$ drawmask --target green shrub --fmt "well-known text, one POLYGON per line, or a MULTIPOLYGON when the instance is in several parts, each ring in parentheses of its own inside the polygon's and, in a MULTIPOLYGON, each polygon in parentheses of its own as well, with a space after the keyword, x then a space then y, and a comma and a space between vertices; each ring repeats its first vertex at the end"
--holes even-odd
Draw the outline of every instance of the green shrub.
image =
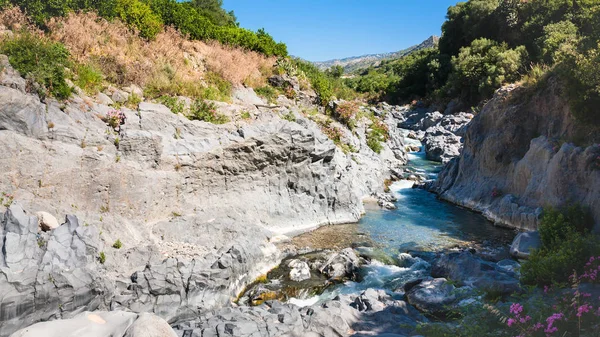
POLYGON ((100 252, 99 255, 98 259, 101 264, 104 264, 106 260, 106 256, 104 252, 100 252))
POLYGON ((113 248, 118 249, 122 248, 122 246, 123 246, 121 241, 119 240, 121 239, 117 239, 112 246, 113 248))
POLYGON ((372 123, 367 133, 367 144, 374 152, 379 153, 383 150, 383 146, 382 142, 388 141, 389 137, 389 129, 386 124, 377 118, 373 116, 371 117, 372 123))
POLYGON ((271 36, 261 29, 256 32, 238 27, 234 16, 230 13, 224 14, 220 3, 212 0, 202 0, 179 2, 175 0, 146 0, 152 9, 162 20, 165 24, 173 26, 184 34, 189 35, 191 39, 204 40, 216 40, 225 44, 236 46, 263 53, 268 56, 287 56, 287 48, 285 44, 275 42, 271 36))
POLYGON ((229 118, 226 116, 217 112, 217 108, 214 103, 201 100, 196 100, 191 107, 190 112, 189 119, 203 121, 215 124, 223 124, 229 122, 229 118))
POLYGON ((564 283, 569 281, 569 276, 575 272, 580 273, 589 257, 599 252, 600 241, 590 232, 594 222, 588 210, 580 206, 571 206, 561 210, 550 208, 544 210, 544 214, 540 222, 539 231, 542 243, 541 249, 532 253, 529 259, 522 266, 521 270, 523 282, 527 284, 547 285, 554 283, 564 283))
POLYGON ((544 35, 537 40, 541 50, 541 56, 544 62, 550 64, 558 62, 562 59, 565 53, 570 53, 575 50, 579 42, 578 29, 576 25, 570 21, 561 21, 561 22, 550 24, 544 27, 544 35))
POLYGON ((271 86, 267 85, 266 86, 260 87, 255 89, 256 94, 266 99, 269 104, 275 104, 279 95, 279 91, 271 86))
POLYGON ((42 98, 48 94, 60 99, 65 99, 69 97, 72 91, 66 82, 66 75, 65 68, 70 67, 69 54, 68 50, 62 44, 54 42, 25 33, 24 33, 11 38, 4 40, 0 43, 0 52, 7 55, 12 66, 16 69, 24 76, 32 79, 41 86, 37 91, 42 98))
POLYGON ((225 102, 230 101, 231 98, 232 84, 224 79, 219 75, 212 72, 208 72, 205 76, 205 81, 207 82, 208 86, 202 89, 201 94, 201 98, 207 100, 223 101, 225 102))
POLYGON ((116 0, 115 15, 128 24, 138 29, 141 36, 148 39, 154 39, 158 33, 162 31, 163 25, 159 16, 155 14, 147 4, 139 0, 116 0))
POLYGON ((597 66, 600 64, 600 43, 597 47, 586 52, 576 53, 566 58, 565 61, 558 66, 558 70, 562 77, 566 80, 566 84, 571 110, 574 116, 582 123, 588 123, 596 125, 600 125, 600 67, 597 66))
POLYGON ((165 95, 158 98, 158 102, 168 107, 172 112, 176 114, 183 113, 184 111, 184 103, 177 97, 170 96, 166 95, 165 95))
POLYGON ((94 94, 98 92, 102 89, 103 83, 103 77, 102 73, 93 66, 84 64, 80 64, 75 67, 75 71, 77 75, 77 79, 75 82, 75 84, 89 94, 94 94))
POLYGON ((295 115, 291 110, 286 113, 282 115, 282 119, 286 120, 290 122, 296 122, 296 120, 297 120, 295 115))
POLYGON ((500 44, 492 40, 484 39, 477 39, 468 47, 461 48, 460 52, 457 56, 452 58, 452 62, 453 70, 447 84, 452 91, 459 95, 468 102, 475 103, 484 98, 491 96, 495 90, 505 83, 510 83, 519 79, 520 73, 524 67, 524 62, 527 57, 527 53, 525 47, 521 46, 510 50, 506 44, 500 44))

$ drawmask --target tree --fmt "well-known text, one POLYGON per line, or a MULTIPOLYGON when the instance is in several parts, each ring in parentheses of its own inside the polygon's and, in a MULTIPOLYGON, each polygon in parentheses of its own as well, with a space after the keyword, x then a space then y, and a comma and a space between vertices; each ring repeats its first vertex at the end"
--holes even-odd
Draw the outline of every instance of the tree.
POLYGON ((233 11, 229 11, 229 12, 222 8, 223 4, 223 0, 192 0, 192 5, 199 10, 199 13, 206 17, 214 24, 220 26, 238 26, 237 19, 235 16, 233 11))
POLYGON ((488 39, 482 38, 473 41, 470 46, 461 48, 459 55, 452 58, 452 63, 453 69, 448 84, 454 93, 459 95, 469 103, 477 103, 480 99, 491 96, 495 89, 499 88, 502 84, 513 82, 519 79, 519 71, 523 70, 527 54, 525 47, 521 46, 511 50, 506 43, 500 43, 488 39))
POLYGON ((541 49, 542 60, 548 64, 558 63, 564 58, 565 54, 573 54, 579 42, 578 29, 576 25, 570 21, 561 21, 561 22, 550 24, 544 27, 544 35, 538 39, 539 48, 541 49))
POLYGON ((334 78, 340 78, 344 73, 344 68, 340 65, 336 65, 326 70, 326 74, 334 78))

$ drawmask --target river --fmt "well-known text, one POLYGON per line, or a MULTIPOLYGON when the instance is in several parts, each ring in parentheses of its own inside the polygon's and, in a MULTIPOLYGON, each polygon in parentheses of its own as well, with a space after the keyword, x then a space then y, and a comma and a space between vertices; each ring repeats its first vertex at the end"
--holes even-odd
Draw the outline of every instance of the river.
MULTIPOLYGON (((296 298, 290 298, 289 301, 301 306, 311 305, 332 298, 341 293, 350 293, 359 292, 369 288, 383 289, 394 292, 398 291, 406 282, 428 275, 430 266, 423 256, 418 257, 419 253, 426 254, 456 247, 493 247, 492 249, 506 249, 514 236, 514 232, 495 226, 482 215, 438 199, 435 195, 421 188, 413 188, 414 181, 403 180, 393 183, 389 191, 398 199, 395 203, 397 210, 386 210, 378 208, 370 208, 353 231, 362 237, 356 238, 355 242, 368 241, 368 247, 356 247, 362 255, 368 255, 372 257, 371 263, 362 267, 360 282, 349 281, 326 289, 321 295, 311 296, 311 291, 299 292, 296 298), (402 267, 402 253, 410 251, 415 255, 418 263, 411 263, 410 267, 402 267)), ((428 179, 435 179, 442 166, 441 164, 427 160, 425 151, 410 153, 407 169, 428 179)), ((280 271, 269 275, 270 282, 285 282, 285 274, 280 271)), ((406 144, 421 146, 420 142, 406 137, 406 144)), ((326 230, 334 233, 338 229, 334 226, 326 230)), ((316 230, 312 235, 319 235, 320 230, 316 230)), ((340 227, 340 231, 347 230, 340 227)))

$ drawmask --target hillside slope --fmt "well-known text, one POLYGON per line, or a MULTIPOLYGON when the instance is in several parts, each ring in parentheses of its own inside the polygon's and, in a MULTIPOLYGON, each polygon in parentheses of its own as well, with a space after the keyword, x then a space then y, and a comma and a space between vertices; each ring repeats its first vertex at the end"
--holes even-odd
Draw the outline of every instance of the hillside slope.
POLYGON ((323 70, 339 65, 343 67, 346 73, 349 73, 360 69, 378 65, 382 61, 400 58, 416 51, 428 48, 433 48, 437 46, 439 39, 437 36, 432 36, 419 44, 399 51, 379 54, 372 54, 331 60, 320 62, 312 62, 323 70))

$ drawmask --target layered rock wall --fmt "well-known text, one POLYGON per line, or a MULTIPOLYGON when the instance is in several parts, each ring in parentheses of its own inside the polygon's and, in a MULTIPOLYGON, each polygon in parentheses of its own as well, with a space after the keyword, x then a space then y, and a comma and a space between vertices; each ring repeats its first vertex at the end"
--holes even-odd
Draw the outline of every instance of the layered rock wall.
POLYGON ((494 97, 472 121, 466 133, 464 148, 459 158, 449 162, 430 188, 443 199, 481 212, 496 223, 510 227, 529 229, 536 229, 543 206, 559 207, 572 203, 579 203, 588 207, 592 212, 597 224, 600 224, 600 148, 598 144, 598 134, 575 120, 563 95, 560 84, 551 78, 546 87, 533 93, 514 85, 499 89, 494 97), (573 141, 583 143, 581 147, 576 146, 573 141))

